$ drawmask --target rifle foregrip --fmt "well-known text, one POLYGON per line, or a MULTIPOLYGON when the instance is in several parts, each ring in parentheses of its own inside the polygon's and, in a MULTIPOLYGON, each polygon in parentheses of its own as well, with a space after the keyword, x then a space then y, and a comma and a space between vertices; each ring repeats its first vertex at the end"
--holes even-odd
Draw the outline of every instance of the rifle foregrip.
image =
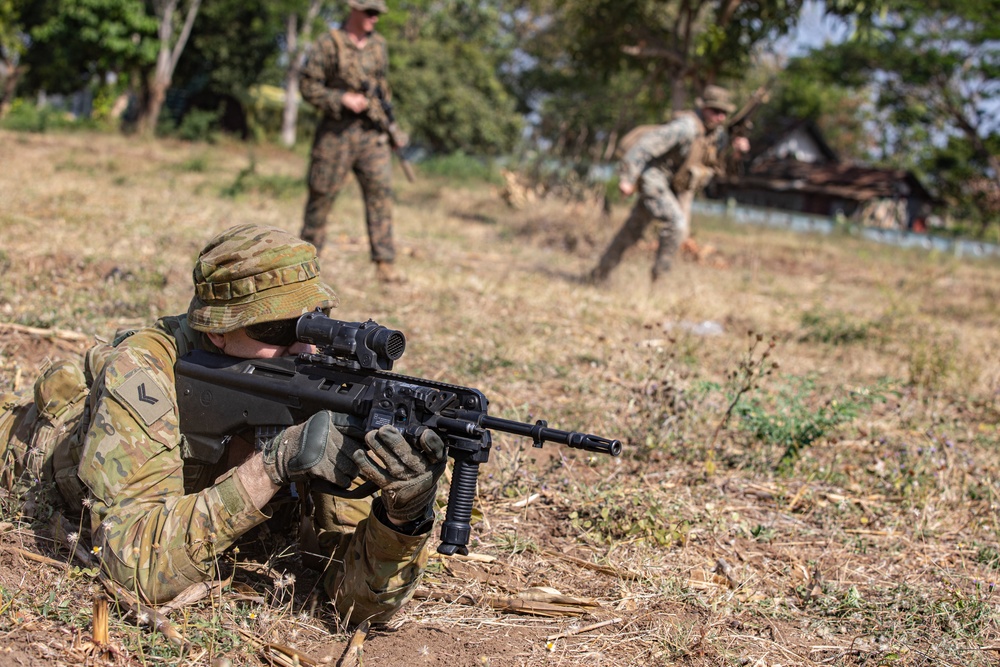
POLYGON ((467 546, 471 531, 470 525, 480 463, 471 461, 472 452, 461 451, 456 453, 446 516, 441 528, 441 543, 438 548, 439 553, 447 555, 457 554, 468 555, 467 546))

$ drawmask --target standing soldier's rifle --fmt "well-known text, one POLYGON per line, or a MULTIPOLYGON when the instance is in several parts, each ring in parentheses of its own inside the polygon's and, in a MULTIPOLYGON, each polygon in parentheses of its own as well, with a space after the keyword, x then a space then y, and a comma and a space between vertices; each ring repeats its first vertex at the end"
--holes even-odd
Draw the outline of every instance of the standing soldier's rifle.
POLYGON ((397 156, 407 180, 411 183, 415 182, 415 177, 412 167, 407 159, 402 155, 402 150, 408 143, 408 135, 397 125, 392 104, 386 99, 381 85, 372 86, 370 81, 363 81, 362 90, 371 102, 378 102, 381 113, 369 114, 378 129, 388 134, 392 148, 397 156))

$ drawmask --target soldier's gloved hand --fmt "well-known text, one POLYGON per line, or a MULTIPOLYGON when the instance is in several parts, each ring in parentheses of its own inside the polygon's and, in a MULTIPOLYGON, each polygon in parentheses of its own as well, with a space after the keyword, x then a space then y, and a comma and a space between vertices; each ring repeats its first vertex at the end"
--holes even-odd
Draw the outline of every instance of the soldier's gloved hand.
POLYGON ((400 523, 411 522, 424 517, 427 509, 435 498, 438 480, 443 473, 446 465, 445 446, 440 437, 429 428, 423 432, 416 446, 410 444, 396 428, 388 425, 366 434, 365 441, 377 461, 366 451, 358 451, 353 455, 361 477, 376 484, 381 489, 382 501, 389 519, 400 523))
POLYGON ((264 467, 270 479, 279 486, 309 477, 321 478, 341 487, 348 487, 358 474, 358 467, 353 458, 354 454, 363 450, 363 443, 342 434, 333 420, 333 412, 321 411, 311 416, 306 422, 286 428, 264 446, 263 453, 264 467))

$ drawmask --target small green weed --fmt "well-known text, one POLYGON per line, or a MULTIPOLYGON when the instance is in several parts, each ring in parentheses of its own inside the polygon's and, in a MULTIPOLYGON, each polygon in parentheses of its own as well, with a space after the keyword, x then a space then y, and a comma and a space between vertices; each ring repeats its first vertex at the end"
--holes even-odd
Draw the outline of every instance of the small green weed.
POLYGON ((577 504, 575 509, 569 514, 570 525, 602 543, 609 544, 628 539, 642 539, 664 546, 686 543, 690 525, 687 520, 672 518, 676 512, 664 505, 663 495, 651 492, 627 493, 619 489, 595 493, 593 498, 577 504))
POLYGON ((984 546, 979 549, 976 557, 976 561, 986 565, 993 569, 1000 570, 1000 550, 993 546, 984 546))
POLYGON ((208 171, 209 167, 209 160, 207 156, 203 155, 199 155, 190 157, 179 164, 175 165, 175 169, 182 172, 195 173, 204 173, 208 171))
POLYGON ((868 341, 874 339, 884 340, 884 333, 878 323, 862 321, 854 321, 850 319, 842 312, 824 312, 818 309, 814 309, 801 314, 801 326, 803 330, 800 340, 804 342, 817 342, 837 346, 868 341))
POLYGON ((787 471, 798 459, 802 450, 821 438, 825 437, 837 427, 854 420, 876 400, 882 400, 881 393, 867 389, 853 390, 843 396, 822 401, 817 407, 811 407, 810 400, 816 391, 815 380, 811 378, 787 377, 787 385, 767 401, 756 397, 737 405, 734 412, 739 418, 739 429, 748 434, 754 440, 785 449, 777 464, 778 471, 787 471))
POLYGON ((748 344, 746 352, 740 359, 736 368, 726 373, 726 391, 728 404, 713 432, 706 450, 705 473, 711 476, 715 471, 716 442, 721 431, 725 428, 744 396, 751 391, 759 388, 761 382, 779 368, 778 362, 769 359, 776 345, 776 338, 772 337, 761 350, 764 336, 750 329, 748 333, 748 344))
POLYGON ((534 541, 521 535, 516 531, 505 531, 498 534, 497 539, 497 548, 502 551, 508 552, 514 555, 521 553, 530 552, 536 553, 541 551, 534 541))
POLYGON ((935 336, 928 335, 915 340, 907 355, 907 363, 909 380, 910 384, 921 389, 932 391, 939 390, 945 387, 948 379, 956 370, 956 353, 958 346, 956 340, 940 340, 935 336))
POLYGON ((278 175, 265 175, 257 173, 256 158, 251 154, 248 166, 240 170, 232 184, 222 189, 221 194, 230 199, 249 192, 255 192, 267 197, 280 198, 301 193, 305 186, 303 178, 278 175))

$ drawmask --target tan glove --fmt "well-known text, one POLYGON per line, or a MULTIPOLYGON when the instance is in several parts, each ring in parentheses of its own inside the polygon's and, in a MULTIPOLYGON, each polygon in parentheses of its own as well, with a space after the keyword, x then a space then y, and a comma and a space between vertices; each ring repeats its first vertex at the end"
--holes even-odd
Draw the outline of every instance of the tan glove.
POLYGON ((387 425, 366 434, 365 440, 371 452, 357 450, 353 455, 361 477, 376 484, 380 488, 382 499, 388 518, 397 522, 411 522, 423 517, 436 495, 438 481, 446 467, 445 445, 439 436, 430 429, 424 431, 416 446, 411 445, 396 428, 387 425), (377 456, 377 462, 370 454, 377 456))
POLYGON ((311 477, 321 478, 341 487, 347 488, 358 475, 358 467, 353 458, 354 453, 362 453, 363 445, 358 441, 343 435, 334 423, 332 411, 321 411, 311 416, 306 422, 286 428, 264 446, 263 453, 264 465, 269 478, 278 485, 285 485, 290 482, 311 477))

